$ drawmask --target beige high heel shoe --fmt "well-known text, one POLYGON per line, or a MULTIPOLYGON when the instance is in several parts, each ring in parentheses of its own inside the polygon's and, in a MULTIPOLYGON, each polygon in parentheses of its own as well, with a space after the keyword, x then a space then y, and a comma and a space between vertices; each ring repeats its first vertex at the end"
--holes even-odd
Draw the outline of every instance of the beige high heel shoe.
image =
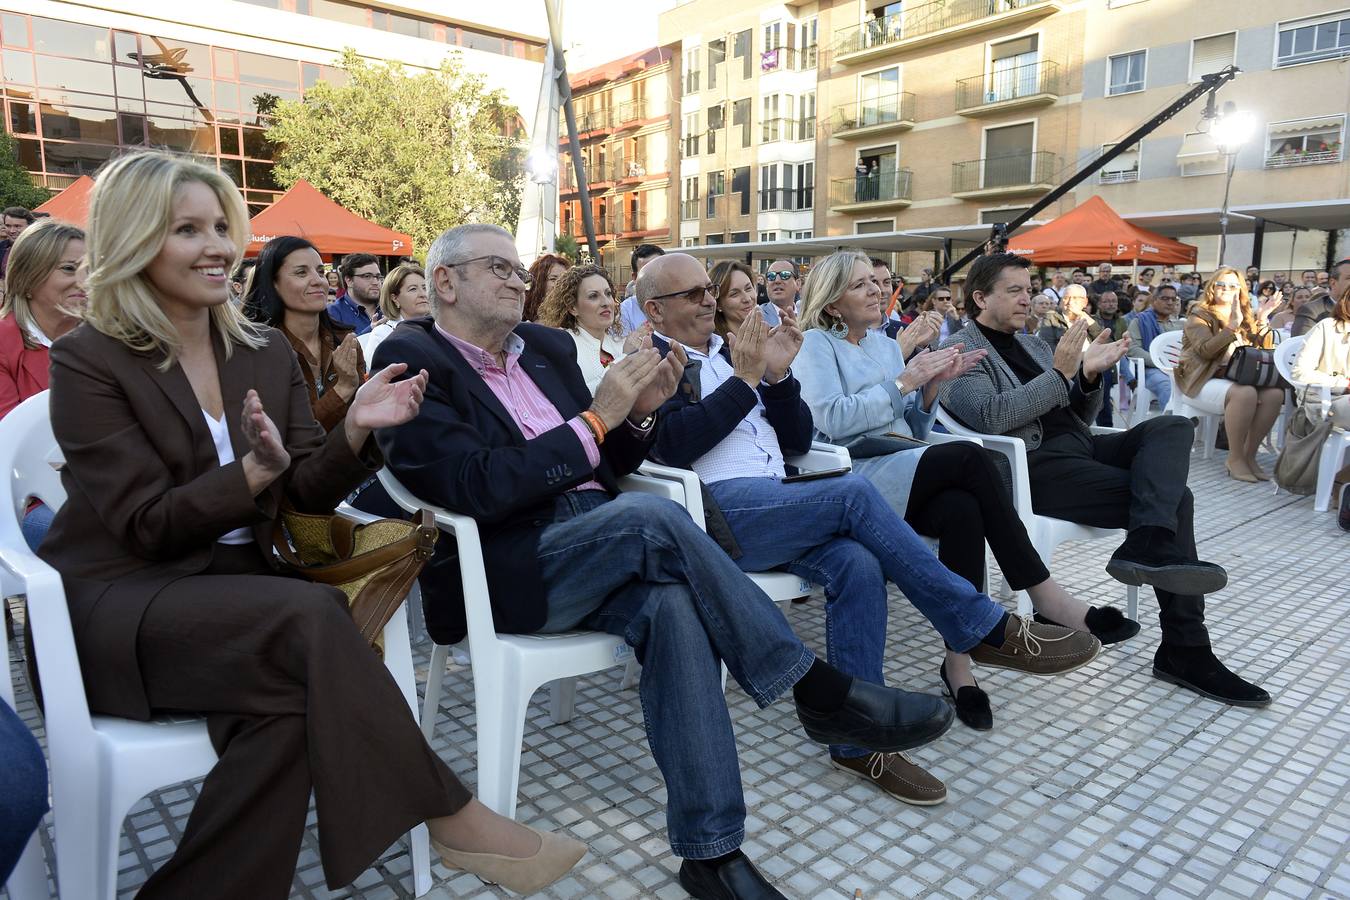
POLYGON ((489 853, 477 853, 455 850, 441 844, 432 837, 430 844, 448 868, 470 872, 486 882, 494 883, 520 894, 527 895, 538 892, 570 871, 588 850, 585 844, 566 836, 551 832, 542 832, 525 824, 525 827, 540 837, 541 847, 533 856, 521 858, 489 853))

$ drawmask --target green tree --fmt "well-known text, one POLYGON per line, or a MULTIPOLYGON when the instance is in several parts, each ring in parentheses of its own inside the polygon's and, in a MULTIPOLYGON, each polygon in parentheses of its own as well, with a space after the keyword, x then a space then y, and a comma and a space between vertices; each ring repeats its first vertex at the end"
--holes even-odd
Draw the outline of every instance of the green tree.
POLYGON ((577 241, 570 233, 564 233, 559 235, 555 239, 555 243, 554 252, 567 258, 570 260, 575 261, 580 259, 580 249, 577 241))
POLYGON ((466 223, 495 223, 514 231, 523 181, 523 154, 510 133, 519 116, 500 90, 488 90, 481 76, 465 71, 457 55, 448 56, 439 71, 410 74, 397 63, 369 63, 348 47, 339 65, 349 76, 342 86, 320 81, 307 91, 302 101, 281 101, 269 110, 274 119, 266 138, 277 145, 275 176, 283 187, 303 178, 348 209, 382 225, 410 234, 422 254, 433 239, 447 228, 466 223))
POLYGON ((32 209, 47 201, 51 196, 51 192, 34 184, 30 174, 19 164, 17 143, 11 134, 0 127, 0 207, 19 206, 32 209))

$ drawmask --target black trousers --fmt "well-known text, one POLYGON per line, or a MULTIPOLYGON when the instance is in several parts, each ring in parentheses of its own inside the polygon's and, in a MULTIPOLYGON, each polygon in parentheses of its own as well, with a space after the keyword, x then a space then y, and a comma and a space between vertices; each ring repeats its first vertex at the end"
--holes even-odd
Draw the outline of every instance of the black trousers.
POLYGON ((343 595, 334 588, 268 574, 256 545, 238 547, 218 545, 211 568, 204 574, 178 580, 161 591, 146 610, 137 638, 138 660, 150 702, 156 710, 205 712, 209 734, 220 759, 207 776, 175 854, 154 873, 137 897, 227 900, 234 898, 285 898, 290 892, 312 791, 316 799, 321 857, 329 887, 348 885, 402 833, 430 818, 454 814, 472 795, 427 745, 397 685, 350 620, 343 595))
POLYGON ((1010 587, 1020 591, 1044 581, 1050 576, 1015 510, 1009 493, 990 452, 972 443, 937 444, 925 450, 916 469, 904 518, 918 533, 939 540, 939 559, 946 567, 981 590, 988 590, 984 584, 986 540, 1010 587))
MULTIPOLYGON (((1059 434, 1028 455, 1034 512, 1095 527, 1135 529, 1146 526, 1163 527, 1176 533, 1176 550, 1187 559, 1196 560, 1193 496, 1186 484, 1195 429, 1189 419, 1178 416, 1159 416, 1118 434, 1090 436, 1072 433, 1059 434)), ((1157 589, 1163 641, 1174 645, 1208 646, 1209 638, 1204 622, 1204 596, 1178 595, 1157 589)))

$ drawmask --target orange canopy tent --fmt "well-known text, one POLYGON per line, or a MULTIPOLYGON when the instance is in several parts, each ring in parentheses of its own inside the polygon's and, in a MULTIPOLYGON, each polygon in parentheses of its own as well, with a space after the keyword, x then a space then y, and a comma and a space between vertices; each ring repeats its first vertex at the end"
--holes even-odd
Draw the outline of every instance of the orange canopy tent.
POLYGON ((251 220, 251 238, 246 254, 255 256, 270 239, 286 234, 306 238, 324 255, 363 252, 379 255, 407 256, 412 254, 412 240, 410 236, 378 225, 360 217, 325 196, 305 180, 298 180, 279 200, 251 220))
POLYGON ((1008 251, 1023 256, 1040 265, 1094 264, 1099 262, 1169 264, 1196 263, 1197 248, 1124 221, 1101 197, 1094 196, 1068 213, 1044 225, 1009 238, 1008 251))
POLYGON ((94 185, 93 179, 88 176, 82 176, 55 196, 36 208, 35 212, 47 213, 53 218, 76 225, 82 228, 87 226, 89 198, 94 185))

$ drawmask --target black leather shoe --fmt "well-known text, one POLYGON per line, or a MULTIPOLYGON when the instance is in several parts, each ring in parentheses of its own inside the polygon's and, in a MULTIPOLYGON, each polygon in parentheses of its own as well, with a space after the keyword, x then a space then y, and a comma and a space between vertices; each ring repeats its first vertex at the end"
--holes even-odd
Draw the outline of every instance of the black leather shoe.
MULTIPOLYGON (((1137 621, 1129 619, 1115 607, 1094 607, 1090 608, 1085 618, 1089 632, 1104 646, 1124 641, 1137 635, 1141 627, 1137 621)), ((1060 624, 1036 612, 1033 620, 1039 623, 1054 625, 1060 624)))
POLYGON ((1350 532, 1350 483, 1342 487, 1338 517, 1338 525, 1343 531, 1350 532))
POLYGON ((819 743, 850 745, 877 752, 902 751, 926 744, 947 731, 954 719, 952 709, 939 697, 880 686, 855 678, 841 708, 829 714, 818 713, 797 702, 797 713, 808 737, 819 743))
POLYGON ((1128 585, 1140 586, 1146 584, 1162 590, 1181 595, 1203 595, 1215 593, 1227 585, 1227 573, 1222 567, 1211 563, 1188 559, 1176 551, 1174 539, 1163 529, 1150 527, 1133 530, 1107 563, 1106 570, 1116 580, 1128 585))
POLYGON ((1155 655, 1153 675, 1163 681, 1186 688, 1202 696, 1235 706, 1252 707, 1265 707, 1271 703, 1271 696, 1263 689, 1246 681, 1226 668, 1213 653, 1210 647, 1185 647, 1162 644, 1155 655))
POLYGON ((976 730, 991 730, 993 723, 991 707, 988 695, 978 685, 961 687, 958 691, 954 691, 946 674, 945 660, 940 668, 940 676, 947 693, 953 699, 956 715, 965 725, 976 730))
POLYGON ((679 882, 690 895, 698 900, 787 900, 786 896, 773 887, 744 856, 739 856, 719 866, 715 866, 706 861, 685 859, 679 870, 679 882))

